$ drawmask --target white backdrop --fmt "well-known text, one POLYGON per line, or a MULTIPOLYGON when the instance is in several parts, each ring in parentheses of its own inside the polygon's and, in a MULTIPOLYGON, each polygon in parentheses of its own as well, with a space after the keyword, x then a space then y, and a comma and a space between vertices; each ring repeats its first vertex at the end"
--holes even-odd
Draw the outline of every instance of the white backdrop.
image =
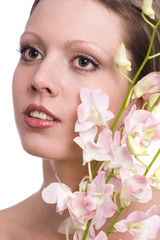
POLYGON ((14 70, 19 58, 19 54, 17 50, 19 46, 19 37, 23 32, 25 24, 28 18, 30 9, 34 0, 12 0, 4 1, 0 0, 0 11, 0 84, 0 112, 1 110, 0 119, 0 209, 10 206, 26 198, 40 188, 42 181, 41 159, 33 157, 24 152, 21 146, 15 126, 12 105, 12 93, 11 89, 12 81, 12 77, 14 70))
POLYGON ((24 152, 21 146, 15 126, 12 105, 12 94, 11 90, 12 80, 12 76, 20 54, 17 52, 19 39, 24 29, 25 24, 28 18, 30 9, 34 0, 10 0, 1 2, 0 9, 0 109, 1 113, 0 118, 0 184, 0 209, 2 209, 13 205, 26 198, 40 188, 42 181, 41 159, 33 157, 24 152))

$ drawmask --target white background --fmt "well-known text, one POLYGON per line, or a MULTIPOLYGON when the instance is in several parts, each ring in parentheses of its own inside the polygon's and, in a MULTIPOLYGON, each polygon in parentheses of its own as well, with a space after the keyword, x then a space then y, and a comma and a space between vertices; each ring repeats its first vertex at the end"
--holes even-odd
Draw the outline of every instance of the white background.
POLYGON ((19 38, 23 31, 26 22, 28 18, 30 9, 34 0, 9 0, 1 2, 0 9, 0 210, 15 204, 29 196, 40 188, 42 181, 41 159, 30 156, 24 152, 21 146, 14 121, 14 118, 12 106, 12 93, 11 89, 12 83, 12 76, 20 54, 17 51, 19 42, 19 38))
POLYGON ((0 8, 0 209, 8 207, 28 197, 40 188, 42 181, 41 159, 29 155, 23 151, 15 125, 12 103, 12 77, 14 70, 19 58, 19 54, 17 50, 19 47, 19 37, 23 32, 25 24, 28 18, 31 6, 32 6, 33 0, 10 0, 6 1, 1 1, 0 8))

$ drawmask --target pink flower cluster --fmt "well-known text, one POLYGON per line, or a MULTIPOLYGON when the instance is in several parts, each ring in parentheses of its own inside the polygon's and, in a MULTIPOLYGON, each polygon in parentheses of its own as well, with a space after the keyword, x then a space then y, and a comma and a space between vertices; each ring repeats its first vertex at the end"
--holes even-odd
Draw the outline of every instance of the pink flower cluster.
MULTIPOLYGON (((73 240, 82 240, 84 232, 90 222, 90 226, 86 240, 108 240, 107 234, 101 231, 96 235, 96 231, 101 229, 108 219, 112 217, 120 210, 116 200, 119 195, 120 205, 121 209, 129 206, 131 202, 136 201, 140 203, 148 202, 152 197, 151 181, 149 181, 145 175, 146 167, 139 163, 134 163, 133 157, 141 156, 148 154, 148 147, 152 141, 156 141, 160 140, 160 121, 147 110, 137 110, 135 104, 131 109, 125 118, 123 130, 112 132, 108 126, 108 121, 114 117, 112 113, 108 111, 109 99, 107 95, 99 89, 93 90, 82 88, 80 91, 81 103, 78 108, 78 119, 76 123, 75 130, 80 135, 73 140, 83 149, 83 165, 88 164, 90 170, 90 161, 98 161, 100 165, 97 176, 93 177, 89 169, 88 179, 81 182, 79 191, 72 193, 71 189, 64 184, 59 182, 53 183, 43 190, 42 195, 44 201, 50 204, 57 204, 57 211, 60 215, 67 208, 70 216, 60 225, 59 232, 65 234, 69 240, 69 234, 73 234, 73 240), (99 126, 104 129, 99 132, 99 126)), ((128 231, 135 240, 150 240, 155 238, 160 228, 160 216, 156 215, 156 206, 153 206, 145 213, 141 211, 136 211, 129 214, 127 218, 118 222, 114 226, 114 231, 124 232, 128 231)), ((140 88, 143 88, 139 82, 140 88)))

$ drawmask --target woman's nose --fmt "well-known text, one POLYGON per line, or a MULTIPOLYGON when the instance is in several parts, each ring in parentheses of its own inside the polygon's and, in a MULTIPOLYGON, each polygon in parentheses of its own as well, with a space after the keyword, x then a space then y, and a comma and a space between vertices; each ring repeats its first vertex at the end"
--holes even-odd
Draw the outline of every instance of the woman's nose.
POLYGON ((31 90, 51 97, 54 97, 58 95, 60 90, 59 87, 60 87, 60 83, 58 79, 58 69, 54 69, 52 64, 48 61, 43 60, 43 61, 38 67, 32 79, 31 86, 31 90))

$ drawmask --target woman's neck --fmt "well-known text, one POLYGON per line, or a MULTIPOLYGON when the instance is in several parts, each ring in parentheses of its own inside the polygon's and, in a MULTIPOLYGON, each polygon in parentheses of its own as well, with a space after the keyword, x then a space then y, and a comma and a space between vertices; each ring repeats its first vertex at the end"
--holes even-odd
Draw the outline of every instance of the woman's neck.
POLYGON ((43 186, 44 188, 48 186, 51 183, 60 181, 60 182, 65 184, 69 187, 71 188, 72 192, 78 191, 80 181, 81 181, 84 176, 88 175, 88 173, 87 166, 82 166, 82 161, 77 161, 73 159, 69 160, 43 160, 43 170, 44 182, 43 186))

